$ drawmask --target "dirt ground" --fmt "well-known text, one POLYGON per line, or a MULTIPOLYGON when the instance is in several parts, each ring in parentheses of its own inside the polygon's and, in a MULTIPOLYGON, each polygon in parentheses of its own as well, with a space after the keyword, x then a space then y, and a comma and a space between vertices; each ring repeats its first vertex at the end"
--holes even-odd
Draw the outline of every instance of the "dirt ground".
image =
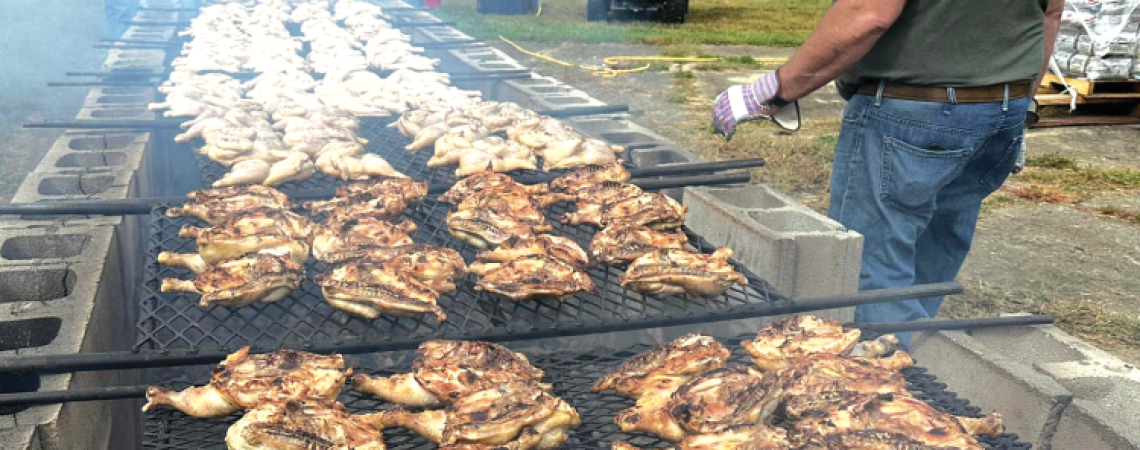
MULTIPOLYGON (((959 277, 968 291, 947 301, 943 314, 954 317, 987 316, 1008 312, 1032 312, 1054 314, 1060 326, 1133 362, 1140 362, 1140 224, 1140 220, 1129 221, 1097 212, 1109 206, 1114 211, 1140 212, 1140 191, 1135 184, 1115 184, 1092 189, 1072 188, 1081 194, 1059 203, 1036 203, 1005 191, 985 208, 972 252, 959 277)), ((603 79, 580 69, 557 66, 502 47, 504 51, 542 73, 554 76, 606 102, 630 104, 636 121, 711 159, 765 156, 770 165, 755 172, 757 180, 774 185, 821 212, 826 210, 830 159, 839 126, 838 116, 844 104, 829 86, 800 102, 805 126, 795 137, 771 127, 747 126, 730 145, 715 140, 707 133, 708 107, 716 94, 730 85, 752 80, 762 71, 696 71, 690 76, 662 70, 603 79)), ((1032 130, 1027 142, 1032 155, 1044 155, 1070 162, 1084 170, 1134 176, 1140 165, 1140 152, 1136 148, 1140 127, 1082 127, 1032 130)), ((660 54, 660 46, 611 44, 595 45, 519 43, 528 49, 578 64, 599 64, 607 56, 660 54)), ((790 49, 702 46, 699 52, 716 55, 750 55, 756 58, 789 56, 790 49)), ((1041 172, 1030 170, 1011 181, 1010 186, 1034 185, 1045 178, 1041 172)))

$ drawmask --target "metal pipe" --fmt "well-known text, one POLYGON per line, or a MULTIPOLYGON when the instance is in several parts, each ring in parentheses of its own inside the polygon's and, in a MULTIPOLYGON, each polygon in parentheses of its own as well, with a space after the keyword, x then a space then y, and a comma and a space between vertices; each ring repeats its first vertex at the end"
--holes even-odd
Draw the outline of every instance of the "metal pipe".
POLYGON ((122 71, 88 72, 66 72, 65 76, 88 77, 145 77, 149 78, 158 77, 164 77, 168 74, 160 72, 155 72, 151 70, 143 71, 130 71, 124 70, 122 71))
MULTIPOLYGON (((753 304, 718 312, 678 317, 668 317, 639 321, 625 321, 607 324, 557 329, 534 330, 513 333, 509 330, 505 333, 466 334, 455 336, 439 336, 481 341, 500 342, 540 339, 697 324, 797 313, 852 306, 900 301, 916 298, 957 294, 963 292, 962 286, 956 282, 867 291, 801 300, 782 300, 765 304, 753 304)), ((228 353, 218 351, 200 352, 136 353, 128 352, 85 353, 64 355, 17 356, 0 359, 0 372, 25 372, 58 373, 215 364, 224 359, 228 353)), ((308 352, 354 354, 409 350, 416 348, 422 340, 405 340, 377 343, 324 346, 301 349, 308 352)))
MULTIPOLYGON (((1021 316, 954 320, 950 319, 937 319, 907 322, 867 323, 851 323, 845 325, 866 331, 887 332, 896 332, 942 330, 959 330, 1000 327, 1053 324, 1054 320, 1052 316, 1042 315, 1021 316)), ((83 389, 63 391, 52 391, 0 394, 0 406, 28 406, 87 401, 143 398, 149 386, 143 385, 83 389)))
POLYGON ((183 120, 159 119, 153 120, 94 120, 60 121, 33 122, 24 124, 23 128, 62 128, 85 129, 104 129, 108 128, 123 129, 179 129, 183 120))
POLYGON ((678 164, 641 169, 634 169, 630 170, 631 174, 634 178, 686 174, 700 172, 711 172, 764 166, 766 162, 764 158, 747 158, 743 159, 738 159, 704 163, 694 163, 678 164))
POLYGON ((885 333, 893 333, 944 330, 957 330, 1017 326, 1044 325, 1053 324, 1055 320, 1052 315, 1015 315, 1010 316, 983 318, 961 319, 932 319, 904 322, 867 323, 855 322, 846 324, 847 326, 864 330, 885 333))
POLYGON ((607 114, 626 112, 630 110, 629 106, 624 104, 606 104, 608 105, 564 108, 540 112, 540 114, 546 115, 551 117, 560 118, 588 115, 607 114))
POLYGON ((110 86, 142 86, 153 87, 158 85, 158 83, 150 81, 84 81, 80 82, 48 82, 47 87, 87 87, 110 86))

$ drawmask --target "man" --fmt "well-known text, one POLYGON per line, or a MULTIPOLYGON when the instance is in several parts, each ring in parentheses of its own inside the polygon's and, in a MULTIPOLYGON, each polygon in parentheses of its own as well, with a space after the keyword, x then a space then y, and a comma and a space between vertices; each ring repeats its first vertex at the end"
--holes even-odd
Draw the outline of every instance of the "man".
MULTIPOLYGON (((784 66, 749 85, 734 86, 718 97, 712 113, 715 129, 729 139, 740 122, 766 117, 784 126, 793 119, 798 129, 798 107, 793 102, 837 78, 836 86, 847 101, 833 165, 829 216, 865 236, 859 289, 866 290, 954 280, 969 250, 982 200, 1001 185, 1013 169, 1023 146, 1025 124, 1033 90, 1046 69, 1064 6, 1063 0, 909 0, 836 0, 806 42, 784 66)), ((937 297, 857 307, 856 321, 902 321, 935 317, 943 298, 937 297)))

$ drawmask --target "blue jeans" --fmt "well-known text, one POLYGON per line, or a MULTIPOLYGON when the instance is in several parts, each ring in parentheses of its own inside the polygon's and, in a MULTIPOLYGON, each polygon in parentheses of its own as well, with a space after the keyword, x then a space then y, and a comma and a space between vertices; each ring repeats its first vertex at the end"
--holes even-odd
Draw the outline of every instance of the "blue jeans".
MULTIPOLYGON (((845 107, 832 173, 829 216, 865 236, 859 289, 866 290, 950 281, 956 276, 970 248, 983 199, 998 188, 1011 173, 1022 138, 1028 98, 991 103, 934 103, 855 95, 845 107)), ((856 307, 855 320, 869 322, 903 321, 935 317, 942 302, 942 296, 856 307)), ((901 335, 905 345, 909 343, 909 336, 901 335)))

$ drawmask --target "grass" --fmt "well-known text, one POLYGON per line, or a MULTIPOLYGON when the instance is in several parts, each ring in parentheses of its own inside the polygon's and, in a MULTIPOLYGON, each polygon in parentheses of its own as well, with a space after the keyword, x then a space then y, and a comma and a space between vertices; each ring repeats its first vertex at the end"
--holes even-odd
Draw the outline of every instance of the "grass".
POLYGON ((1091 209, 1096 213, 1122 220, 1133 224, 1140 225, 1140 211, 1132 210, 1109 205, 1111 206, 1102 206, 1091 209))
POLYGON ((543 0, 542 14, 538 16, 502 16, 477 14, 475 0, 449 0, 442 3, 441 15, 457 24, 459 28, 477 38, 491 40, 501 35, 509 39, 553 43, 569 42, 584 43, 635 43, 661 45, 685 44, 689 45, 712 44, 747 45, 791 47, 801 45, 830 4, 830 0, 716 0, 691 2, 685 25, 668 25, 650 22, 630 22, 590 23, 585 20, 586 0, 543 0))
POLYGON ((1112 192, 1140 190, 1140 170, 1129 168, 1079 165, 1075 159, 1054 154, 1032 156, 1027 159, 1025 170, 1012 178, 1012 182, 1004 191, 1020 198, 1039 203, 1075 203, 1088 200, 1099 195, 1112 192))

